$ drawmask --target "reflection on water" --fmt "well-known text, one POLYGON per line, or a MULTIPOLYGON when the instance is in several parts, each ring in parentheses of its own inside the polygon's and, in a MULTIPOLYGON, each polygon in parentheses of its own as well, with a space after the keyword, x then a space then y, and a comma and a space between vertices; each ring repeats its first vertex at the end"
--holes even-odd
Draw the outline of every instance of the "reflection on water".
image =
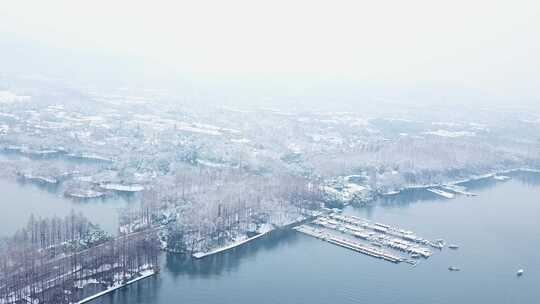
POLYGON ((264 242, 259 242, 255 241, 246 246, 240 246, 219 254, 209 256, 203 259, 193 259, 186 255, 170 254, 166 254, 165 268, 174 276, 185 275, 196 278, 206 278, 210 276, 220 275, 224 272, 231 272, 238 268, 240 264, 243 260, 251 258, 259 252, 263 250, 267 252, 277 249, 281 245, 294 243, 299 234, 289 230, 277 230, 264 237, 264 242))
MULTIPOLYGON (((108 303, 114 304, 117 303, 149 303, 148 301, 151 299, 158 299, 163 279, 159 276, 155 276, 150 278, 143 280, 124 288, 118 290, 113 294, 108 296, 108 303)), ((96 303, 101 300, 93 301, 90 303, 96 303)))
POLYGON ((498 181, 495 179, 491 177, 487 178, 466 182, 458 184, 464 186, 470 191, 474 193, 475 191, 479 191, 491 188, 495 186, 499 183, 505 183, 501 181, 498 181))
POLYGON ((174 293, 170 294, 171 288, 184 289, 182 282, 188 281, 195 282, 202 280, 220 279, 231 273, 238 273, 242 264, 255 258, 259 254, 263 253, 267 255, 284 248, 295 244, 301 235, 291 230, 277 230, 257 240, 246 245, 234 248, 226 252, 201 259, 193 259, 186 255, 163 253, 160 258, 161 272, 158 276, 144 280, 121 290, 92 302, 93 303, 127 303, 131 304, 152 303, 156 301, 160 303, 174 303, 174 293), (161 300, 164 296, 168 300, 161 300))
POLYGON ((539 186, 540 184, 540 175, 539 173, 531 172, 527 172, 521 171, 515 173, 511 175, 514 179, 515 178, 526 185, 531 186, 539 186))
MULTIPOLYGON (((391 206, 408 205, 414 203, 425 201, 435 202, 448 200, 435 194, 420 188, 416 189, 406 189, 401 191, 399 195, 392 195, 379 198, 373 205, 391 206)), ((469 192, 483 191, 508 181, 499 181, 491 177, 487 178, 460 183, 457 185, 465 186, 469 192)), ((532 186, 536 186, 540 185, 540 173, 522 171, 518 171, 516 172, 512 172, 504 175, 509 176, 525 185, 532 186)), ((374 207, 369 205, 365 208, 369 209, 374 207)))
MULTIPOLYGON (((65 199, 69 200, 75 203, 87 204, 98 203, 103 203, 108 201, 123 200, 127 202, 135 202, 139 200, 136 192, 116 192, 112 194, 110 192, 105 196, 96 197, 90 198, 86 198, 70 197, 66 196, 65 199)), ((21 177, 17 179, 17 183, 23 187, 33 188, 37 188, 45 191, 59 197, 64 197, 64 193, 60 191, 62 188, 60 183, 51 183, 36 181, 30 181, 25 179, 21 177)))
POLYGON ((440 197, 424 189, 418 189, 406 189, 402 191, 397 195, 385 196, 380 198, 376 201, 374 205, 392 206, 393 205, 409 205, 409 204, 421 201, 437 200, 441 198, 440 197))
POLYGON ((33 214, 38 217, 49 217, 56 216, 63 217, 69 214, 73 210, 76 212, 81 212, 93 222, 99 225, 105 230, 110 233, 116 233, 118 228, 118 211, 134 201, 138 201, 136 197, 127 197, 119 196, 107 198, 101 198, 89 200, 73 200, 65 197, 57 191, 57 186, 44 184, 37 185, 32 182, 16 181, 0 179, 0 187, 1 191, 0 202, 0 237, 13 234, 18 229, 24 228, 31 214, 33 214))
POLYGON ((20 186, 25 187, 35 187, 48 192, 52 194, 56 194, 58 193, 59 185, 58 183, 54 184, 53 183, 39 182, 25 180, 24 178, 19 178, 17 181, 20 186))
MULTIPOLYGON (((384 196, 377 199, 373 205, 390 206, 405 206, 420 202, 432 202, 434 203, 447 200, 447 199, 428 191, 424 188, 412 188, 410 189, 404 189, 397 195, 384 196)), ((464 186, 471 192, 479 191, 496 186, 500 182, 492 178, 487 178, 478 180, 459 183, 459 185, 464 186)))

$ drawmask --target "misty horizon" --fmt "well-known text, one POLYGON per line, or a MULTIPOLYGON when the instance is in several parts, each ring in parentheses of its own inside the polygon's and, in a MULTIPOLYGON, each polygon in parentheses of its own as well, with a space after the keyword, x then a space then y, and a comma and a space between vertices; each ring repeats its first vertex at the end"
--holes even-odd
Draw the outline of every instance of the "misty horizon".
POLYGON ((457 2, 439 7, 418 1, 405 5, 388 2, 369 6, 362 2, 341 1, 333 5, 308 5, 302 1, 287 4, 279 2, 258 7, 243 1, 234 1, 225 5, 213 3, 164 2, 159 5, 134 4, 130 7, 120 2, 110 6, 101 1, 79 7, 66 1, 50 1, 45 4, 13 3, 0 9, 0 44, 3 50, 0 60, 5 75, 54 77, 80 85, 122 86, 136 83, 140 87, 180 92, 184 89, 203 92, 216 91, 216 95, 231 99, 240 98, 244 91, 256 97, 254 104, 273 94, 279 97, 334 95, 333 103, 339 103, 340 89, 344 87, 344 95, 348 100, 358 95, 358 103, 373 103, 378 99, 405 99, 407 103, 415 102, 414 97, 421 103, 443 104, 450 100, 464 105, 476 103, 501 106, 521 104, 531 106, 540 104, 536 90, 540 80, 540 44, 538 40, 540 5, 522 0, 522 6, 500 2, 480 1, 471 6, 466 2, 457 2))
POLYGON ((539 297, 540 204, 540 2, 531 0, 505 1, 349 1, 248 1, 119 1, 22 0, 3 3, 0 7, 0 304, 254 304, 376 304, 535 303, 539 297))

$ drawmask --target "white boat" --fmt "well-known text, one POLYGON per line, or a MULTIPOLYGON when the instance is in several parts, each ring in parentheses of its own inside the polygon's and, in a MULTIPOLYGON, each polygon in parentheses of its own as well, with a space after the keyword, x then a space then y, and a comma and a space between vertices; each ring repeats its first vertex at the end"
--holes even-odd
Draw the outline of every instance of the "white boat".
POLYGON ((450 271, 460 271, 460 268, 453 266, 451 266, 447 269, 450 271))
POLYGON ((450 249, 457 249, 460 247, 458 245, 452 244, 448 246, 450 249))
POLYGON ((524 270, 523 269, 519 269, 517 272, 517 276, 522 276, 524 272, 524 270))

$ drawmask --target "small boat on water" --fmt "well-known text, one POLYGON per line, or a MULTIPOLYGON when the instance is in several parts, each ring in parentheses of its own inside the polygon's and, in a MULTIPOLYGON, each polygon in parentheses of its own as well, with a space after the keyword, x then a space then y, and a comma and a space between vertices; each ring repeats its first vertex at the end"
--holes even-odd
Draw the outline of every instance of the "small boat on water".
POLYGON ((450 244, 448 247, 448 248, 456 250, 457 249, 459 249, 459 246, 454 244, 450 244))
POLYGON ((524 270, 523 269, 519 269, 517 272, 517 276, 522 276, 524 272, 524 270))
POLYGON ((460 268, 453 266, 451 266, 447 269, 450 271, 460 271, 460 268))

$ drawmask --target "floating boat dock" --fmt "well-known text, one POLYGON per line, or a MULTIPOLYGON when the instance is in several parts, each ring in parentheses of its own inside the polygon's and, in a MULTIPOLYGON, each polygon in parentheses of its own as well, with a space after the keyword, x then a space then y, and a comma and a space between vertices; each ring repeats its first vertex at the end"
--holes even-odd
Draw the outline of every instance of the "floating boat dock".
POLYGON ((332 213, 318 217, 311 222, 295 227, 296 231, 363 254, 395 263, 406 262, 415 266, 416 262, 413 259, 423 258, 428 259, 432 254, 431 250, 427 247, 432 247, 436 249, 442 249, 445 245, 443 240, 431 241, 417 236, 411 231, 405 230, 353 216, 335 213, 332 213))
MULTIPOLYGON (((374 238, 379 239, 374 241, 380 242, 381 240, 392 241, 398 244, 407 245, 412 248, 416 248, 413 243, 425 245, 438 249, 442 249, 444 245, 442 240, 430 241, 414 234, 414 232, 376 222, 374 223, 366 219, 364 219, 354 216, 337 214, 335 213, 328 216, 331 219, 340 222, 350 224, 344 227, 348 229, 357 230, 356 232, 362 232, 362 229, 367 230, 372 230, 368 234, 366 239, 370 240, 374 238)), ((319 217, 314 223, 327 221, 324 217, 319 217)), ((365 236, 365 232, 364 234, 355 234, 356 237, 360 237, 365 236)), ((430 253, 425 252, 420 254, 429 257, 430 253)))
POLYGON ((382 250, 372 247, 367 246, 344 239, 333 236, 320 230, 306 225, 302 225, 294 228, 296 230, 307 235, 314 237, 345 248, 370 256, 377 258, 383 259, 394 263, 398 263, 403 261, 399 256, 391 254, 382 250))

